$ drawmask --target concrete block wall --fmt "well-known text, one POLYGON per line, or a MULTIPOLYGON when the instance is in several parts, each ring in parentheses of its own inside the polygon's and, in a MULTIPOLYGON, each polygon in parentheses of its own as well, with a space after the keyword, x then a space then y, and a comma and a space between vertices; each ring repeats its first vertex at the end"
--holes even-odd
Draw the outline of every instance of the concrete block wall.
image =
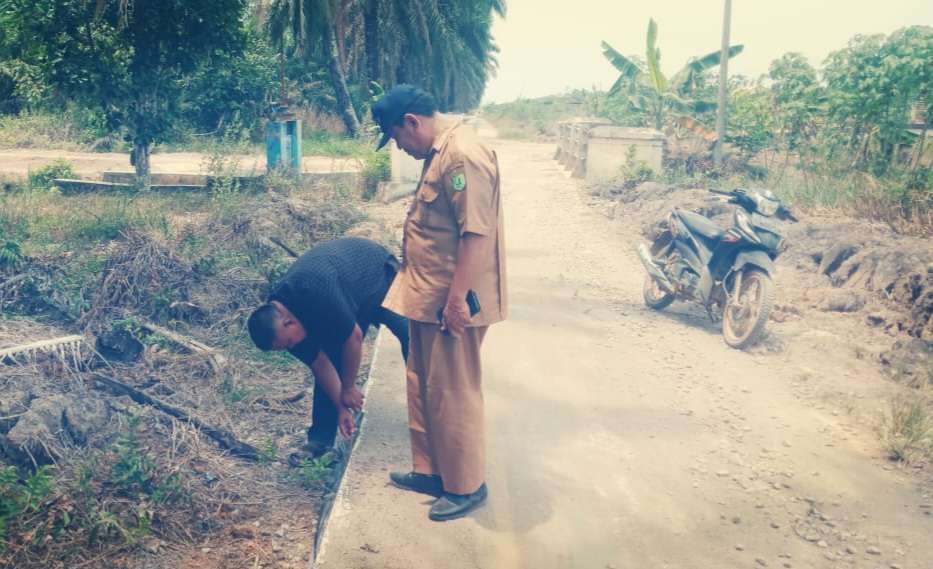
POLYGON ((643 162, 657 172, 661 174, 664 139, 663 134, 655 129, 622 127, 613 125, 607 120, 578 118, 559 123, 556 157, 561 164, 569 170, 573 176, 583 178, 588 182, 598 182, 607 181, 619 176, 633 149, 635 162, 643 162))
POLYGON ((423 165, 423 161, 417 160, 413 158, 402 150, 391 140, 388 145, 390 149, 391 177, 391 181, 395 183, 410 183, 413 185, 417 184, 420 179, 423 165))
POLYGON ((664 138, 662 133, 654 129, 621 127, 608 125, 601 125, 589 130, 587 144, 586 167, 583 176, 588 182, 598 182, 607 181, 618 176, 629 159, 630 154, 634 149, 634 162, 643 162, 658 174, 662 173, 662 161, 664 138))

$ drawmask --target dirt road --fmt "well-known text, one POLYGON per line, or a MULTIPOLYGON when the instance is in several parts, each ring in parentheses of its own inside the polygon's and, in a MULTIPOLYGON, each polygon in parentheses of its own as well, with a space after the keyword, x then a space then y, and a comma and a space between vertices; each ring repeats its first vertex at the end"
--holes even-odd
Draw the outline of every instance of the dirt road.
POLYGON ((491 330, 484 348, 490 502, 468 519, 438 525, 427 520, 428 501, 421 496, 386 487, 387 469, 408 468, 408 453, 402 365, 392 339, 384 336, 369 398, 367 420, 331 522, 318 566, 343 569, 526 568, 531 569, 825 567, 928 569, 933 567, 933 497, 917 476, 888 464, 871 421, 893 387, 880 378, 874 365, 838 348, 839 331, 773 324, 772 341, 752 354, 729 349, 701 311, 678 303, 661 313, 646 310, 641 300, 642 270, 634 251, 638 230, 613 222, 587 204, 587 193, 552 160, 550 145, 495 141, 503 171, 511 301, 511 319, 491 330))

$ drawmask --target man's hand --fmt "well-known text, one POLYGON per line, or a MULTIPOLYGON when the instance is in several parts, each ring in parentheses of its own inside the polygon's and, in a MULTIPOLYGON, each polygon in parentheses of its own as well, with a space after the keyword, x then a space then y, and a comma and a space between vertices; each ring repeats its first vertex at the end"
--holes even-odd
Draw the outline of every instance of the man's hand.
POLYGON ((348 388, 346 387, 342 388, 341 393, 341 401, 342 405, 351 410, 357 412, 361 411, 365 398, 360 389, 354 385, 348 388))
POLYGON ((443 316, 442 329, 446 329, 455 336, 459 336, 470 322, 471 318, 468 306, 463 296, 452 296, 448 298, 447 303, 443 311, 443 316))
POLYGON ((341 435, 346 438, 352 437, 356 429, 354 414, 347 408, 341 406, 338 410, 338 428, 341 435))

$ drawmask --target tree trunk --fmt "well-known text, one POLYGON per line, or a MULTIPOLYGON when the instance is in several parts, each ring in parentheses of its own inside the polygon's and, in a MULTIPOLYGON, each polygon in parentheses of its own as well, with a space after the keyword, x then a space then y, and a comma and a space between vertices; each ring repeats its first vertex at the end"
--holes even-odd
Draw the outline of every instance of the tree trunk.
POLYGON ((150 190, 151 184, 150 161, 151 143, 140 141, 135 141, 131 154, 131 164, 135 167, 136 177, 136 189, 142 191, 150 190))
POLYGON ((385 86, 380 63, 379 39, 378 4, 375 0, 367 0, 364 14, 364 33, 368 79, 372 81, 376 81, 385 86))
POLYGON ((911 169, 915 171, 920 164, 923 157, 924 147, 927 136, 929 125, 927 121, 925 120, 921 134, 916 156, 913 162, 911 169))
POLYGON ((348 90, 345 72, 341 63, 333 28, 329 26, 325 33, 324 42, 332 84, 337 98, 337 110, 344 123, 349 135, 355 137, 360 133, 361 127, 348 90))

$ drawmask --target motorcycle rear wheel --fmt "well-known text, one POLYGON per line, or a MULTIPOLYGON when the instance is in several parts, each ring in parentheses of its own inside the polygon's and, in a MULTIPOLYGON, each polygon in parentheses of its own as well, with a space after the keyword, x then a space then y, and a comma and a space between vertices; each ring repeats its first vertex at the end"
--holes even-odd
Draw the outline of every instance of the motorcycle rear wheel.
POLYGON ((654 310, 662 310, 671 304, 676 298, 672 295, 663 290, 654 279, 650 275, 646 275, 643 287, 643 295, 646 306, 654 310))
POLYGON ((774 303, 774 285, 769 275, 759 268, 750 268, 743 271, 740 290, 734 290, 728 304, 723 311, 722 331, 726 344, 737 349, 746 349, 758 343, 762 337, 774 303))

